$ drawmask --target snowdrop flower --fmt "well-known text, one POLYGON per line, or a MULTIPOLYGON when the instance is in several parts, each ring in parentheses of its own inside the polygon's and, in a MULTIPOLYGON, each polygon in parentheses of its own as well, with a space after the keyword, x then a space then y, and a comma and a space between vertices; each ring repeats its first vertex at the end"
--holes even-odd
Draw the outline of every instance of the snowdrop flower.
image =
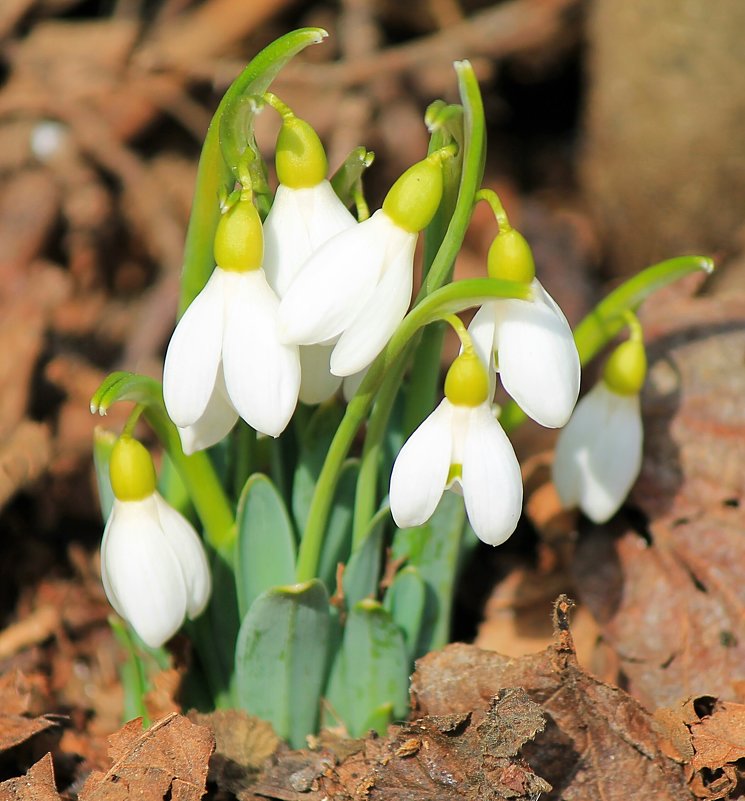
MULTIPOLYGON (((267 281, 278 297, 282 298, 303 265, 317 248, 333 236, 356 226, 356 220, 337 196, 326 177, 328 165, 323 145, 311 125, 297 117, 273 95, 268 93, 264 96, 279 110, 283 118, 276 145, 275 162, 279 184, 272 207, 264 223, 265 251, 263 265, 267 281)), ((330 373, 330 359, 333 345, 309 345, 300 348, 301 380, 299 398, 304 403, 321 403, 333 395, 341 384, 341 378, 330 373)))
POLYGON ((570 421, 560 434, 556 448, 553 470, 553 480, 563 504, 568 507, 577 506, 595 523, 602 523, 611 518, 620 507, 634 483, 641 469, 643 437, 639 395, 646 373, 646 357, 638 328, 639 336, 632 332, 632 338, 619 346, 611 355, 605 367, 603 377, 578 404, 570 421))
POLYGON ((457 486, 462 488, 467 516, 475 533, 482 541, 495 546, 501 544, 513 533, 521 514, 523 492, 520 468, 512 446, 491 409, 489 379, 483 364, 472 348, 466 347, 449 368, 445 384, 445 398, 405 443, 394 464, 390 485, 390 509, 398 527, 418 526, 427 521, 436 509, 444 490, 457 486))
POLYGON ((128 436, 122 436, 115 445, 111 455, 110 472, 114 501, 104 532, 101 548, 101 570, 104 589, 111 604, 119 615, 126 620, 149 647, 158 647, 174 635, 187 617, 194 620, 204 609, 211 593, 211 578, 204 549, 196 532, 189 522, 157 493, 155 469, 149 453, 140 443, 128 436))
POLYGON ((284 296, 280 305, 280 335, 283 341, 304 345, 333 344, 329 369, 335 376, 350 376, 366 368, 380 352, 405 314, 411 300, 414 251, 418 234, 432 219, 442 197, 442 177, 441 162, 450 152, 443 149, 409 168, 396 182, 386 197, 382 208, 367 220, 334 236, 318 248, 304 265, 284 296))
POLYGON ((469 327, 477 351, 493 371, 498 371, 505 390, 533 420, 544 426, 554 428, 564 426, 569 419, 578 397, 580 382, 580 363, 571 328, 559 307, 535 277, 535 270, 529 246, 521 234, 501 221, 500 230, 489 251, 488 266, 490 277, 530 283, 532 300, 502 299, 488 302, 479 309, 469 327))
POLYGON ((165 404, 170 417, 180 430, 184 452, 189 453, 215 444, 229 432, 239 416, 259 432, 276 437, 284 430, 296 407, 300 382, 300 365, 297 347, 279 343, 277 329, 279 299, 269 285, 262 268, 263 242, 261 223, 249 193, 225 213, 218 224, 215 240, 215 258, 217 266, 206 285, 180 319, 169 344, 164 365, 163 387, 165 404))

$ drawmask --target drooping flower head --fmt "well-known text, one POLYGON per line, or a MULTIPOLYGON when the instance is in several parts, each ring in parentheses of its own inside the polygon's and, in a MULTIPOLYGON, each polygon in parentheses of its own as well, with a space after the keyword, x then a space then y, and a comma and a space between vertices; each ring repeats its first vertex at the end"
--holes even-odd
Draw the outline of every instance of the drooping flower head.
POLYGON ((215 444, 229 432, 239 416, 258 431, 276 437, 284 430, 296 406, 300 381, 300 366, 297 347, 279 342, 277 327, 279 300, 267 282, 263 269, 263 236, 261 222, 249 192, 223 214, 217 228, 214 247, 216 267, 208 282, 180 319, 169 344, 165 360, 163 384, 165 404, 170 417, 180 429, 184 451, 189 453, 215 444))
MULTIPOLYGON (((336 234, 356 226, 357 221, 337 196, 326 177, 328 166, 325 151, 319 137, 309 123, 297 117, 275 96, 267 93, 266 100, 282 114, 282 123, 276 143, 275 162, 279 183, 271 209, 264 223, 265 250, 264 269, 269 285, 281 299, 302 267, 316 249, 336 234)), ((331 346, 311 345, 300 347, 301 379, 299 398, 306 403, 320 403, 332 396, 341 384, 341 379, 330 372, 331 346)))
POLYGON ((462 487, 467 516, 474 531, 481 540, 492 545, 499 545, 512 534, 520 518, 522 503, 522 485, 520 468, 512 446, 492 410, 490 382, 485 367, 473 349, 466 348, 453 362, 446 377, 445 398, 405 443, 394 464, 390 486, 390 504, 392 516, 399 527, 409 527, 423 524, 432 516, 445 489, 462 487))
POLYGON ((601 523, 611 518, 620 507, 634 483, 641 469, 643 437, 639 395, 646 375, 646 358, 640 327, 632 323, 632 336, 613 351, 604 368, 603 377, 578 404, 570 421, 560 434, 557 444, 553 467, 553 480, 563 504, 568 507, 577 506, 594 522, 601 523))
POLYGON ((109 601, 120 616, 127 620, 144 642, 151 647, 158 647, 173 636, 187 617, 194 620, 204 609, 211 593, 211 578, 203 546, 195 530, 183 516, 165 502, 156 490, 156 473, 150 454, 140 443, 128 436, 122 436, 113 447, 110 463, 110 474, 114 500, 104 533, 101 548, 101 569, 103 585, 109 601))
POLYGON ((553 428, 563 426, 570 417, 578 396, 580 383, 580 362, 571 329, 562 311, 535 276, 535 267, 531 250, 523 236, 511 227, 500 204, 499 233, 490 247, 488 258, 489 277, 530 284, 532 299, 499 299, 484 304, 475 315, 469 330, 479 353, 493 371, 498 372, 505 390, 532 419, 544 426, 553 428))
POLYGON ((441 163, 446 154, 438 151, 412 166, 398 179, 384 200, 383 207, 367 220, 334 236, 314 252, 302 268, 283 298, 280 307, 280 330, 283 341, 304 345, 334 344, 330 362, 331 373, 338 376, 350 376, 366 368, 383 348, 408 309, 412 291, 414 250, 418 234, 431 220, 441 200, 443 187, 441 163))

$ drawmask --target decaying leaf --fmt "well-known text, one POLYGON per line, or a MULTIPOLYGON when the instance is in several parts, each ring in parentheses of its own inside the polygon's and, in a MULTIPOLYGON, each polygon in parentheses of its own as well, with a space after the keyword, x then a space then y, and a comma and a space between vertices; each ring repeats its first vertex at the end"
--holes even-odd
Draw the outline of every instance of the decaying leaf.
POLYGON ((33 690, 33 680, 28 680, 21 672, 15 671, 0 677, 0 753, 28 740, 36 735, 57 725, 57 720, 46 716, 32 717, 27 716, 33 690))
POLYGON ((238 797, 246 801, 261 797, 289 801, 349 801, 363 798, 372 801, 399 799, 410 801, 529 801, 550 790, 550 785, 534 773, 519 754, 526 743, 542 731, 545 724, 540 708, 519 687, 498 691, 478 718, 468 712, 422 717, 409 724, 391 727, 386 738, 373 736, 356 742, 352 751, 343 742, 338 751, 332 738, 325 738, 326 747, 316 751, 280 752, 249 793, 238 797))
POLYGON ((568 801, 589 801, 601 798, 607 801, 681 801, 689 796, 681 769, 663 755, 650 717, 639 703, 622 690, 602 683, 578 668, 566 617, 567 602, 560 600, 556 608, 555 643, 541 653, 513 659, 462 644, 455 644, 421 659, 412 680, 412 691, 417 715, 440 715, 472 710, 476 721, 486 714, 489 699, 503 687, 522 687, 547 716, 546 729, 522 750, 522 754, 536 772, 555 787, 548 797, 568 801))
POLYGON ((56 789, 51 754, 48 753, 40 760, 32 766, 24 776, 7 780, 7 781, 0 783, 0 800, 5 801, 62 801, 56 789))
POLYGON ((140 717, 131 721, 110 738, 110 755, 115 764, 105 773, 95 772, 90 775, 79 796, 79 801, 123 801, 135 798, 145 801, 162 801, 167 798, 176 801, 199 801, 204 793, 209 759, 214 748, 214 737, 207 728, 193 724, 183 716, 172 714, 143 731, 140 717))

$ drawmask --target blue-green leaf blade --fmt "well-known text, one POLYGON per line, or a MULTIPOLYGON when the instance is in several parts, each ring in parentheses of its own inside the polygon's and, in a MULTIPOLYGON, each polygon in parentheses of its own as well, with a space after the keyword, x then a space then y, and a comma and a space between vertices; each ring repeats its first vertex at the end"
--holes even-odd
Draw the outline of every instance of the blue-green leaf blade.
POLYGON ((402 631, 410 660, 414 660, 418 656, 416 652, 425 611, 427 595, 427 588, 418 568, 412 565, 408 565, 398 572, 384 597, 384 606, 391 615, 393 620, 402 631))
POLYGON ((352 607, 359 601, 366 598, 372 598, 376 597, 380 573, 382 557, 382 540, 386 521, 389 519, 389 509, 386 507, 378 512, 371 520, 367 532, 356 551, 352 554, 346 566, 343 577, 344 596, 348 607, 352 607))
POLYGON ((237 529, 235 560, 235 575, 240 617, 242 619, 256 598, 272 587, 292 583, 295 570, 296 544, 291 521, 281 495, 268 477, 261 474, 253 474, 246 482, 239 501, 236 523, 237 529))
POLYGON ((256 599, 243 620, 236 645, 235 664, 237 698, 241 707, 272 724, 278 734, 296 748, 304 746, 306 735, 317 731, 320 697, 325 676, 328 646, 329 610, 327 593, 321 581, 313 580, 302 584, 272 588, 256 599))

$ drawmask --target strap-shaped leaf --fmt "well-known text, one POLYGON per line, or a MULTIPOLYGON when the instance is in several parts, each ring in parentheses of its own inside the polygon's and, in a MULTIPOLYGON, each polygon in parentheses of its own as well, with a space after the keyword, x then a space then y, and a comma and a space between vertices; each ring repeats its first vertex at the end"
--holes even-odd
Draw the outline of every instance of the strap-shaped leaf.
POLYGON ((214 267, 213 252, 213 240, 220 214, 218 198, 221 189, 233 190, 234 171, 245 145, 253 142, 253 107, 245 99, 265 92, 282 67, 308 45, 321 42, 327 33, 319 28, 304 28, 287 34, 274 41, 256 56, 236 79, 225 94, 210 124, 200 156, 195 192, 186 240, 179 309, 181 315, 206 283, 214 267))
POLYGON ((382 553, 382 541, 385 523, 389 518, 389 508, 385 507, 379 511, 372 519, 366 533, 359 546, 351 556, 344 572, 343 581, 345 597, 348 609, 364 598, 375 598, 380 577, 382 553))
POLYGON ((295 537, 290 518, 281 495, 268 477, 261 474, 253 474, 245 484, 238 506, 235 563, 235 577, 240 615, 242 619, 256 598, 272 587, 291 583, 294 579, 296 547, 295 537))
POLYGON ((412 565, 408 565, 398 572, 393 582, 386 592, 384 599, 384 606, 403 633, 409 658, 412 662, 416 657, 416 650, 423 620, 428 589, 418 569, 412 565))
POLYGON ((397 530, 394 536, 393 547, 394 558, 407 560, 407 564, 415 566, 427 587, 426 601, 418 640, 412 657, 417 658, 431 650, 441 648, 448 642, 450 631, 453 589, 457 573, 461 539, 465 523, 465 513, 462 500, 456 493, 446 492, 431 519, 425 524, 415 528, 397 530))
POLYGON ((329 684, 328 701, 332 712, 341 719, 352 736, 362 736, 370 727, 383 734, 389 720, 406 718, 408 708, 409 663, 402 633, 389 614, 377 600, 365 599, 352 608, 346 622, 342 647, 337 653, 329 684))
POLYGON ((350 459, 345 463, 335 492, 333 505, 331 510, 319 560, 318 575, 332 594, 336 591, 336 575, 338 563, 345 564, 349 558, 352 545, 353 513, 355 497, 355 490, 359 466, 358 460, 350 459))
POLYGON ((271 723, 278 734, 296 748, 304 746, 306 735, 316 731, 319 711, 319 701, 325 674, 328 649, 329 610, 327 593, 321 581, 313 580, 307 583, 272 588, 257 598, 246 615, 241 626, 235 652, 235 672, 237 696, 241 707, 271 723))

